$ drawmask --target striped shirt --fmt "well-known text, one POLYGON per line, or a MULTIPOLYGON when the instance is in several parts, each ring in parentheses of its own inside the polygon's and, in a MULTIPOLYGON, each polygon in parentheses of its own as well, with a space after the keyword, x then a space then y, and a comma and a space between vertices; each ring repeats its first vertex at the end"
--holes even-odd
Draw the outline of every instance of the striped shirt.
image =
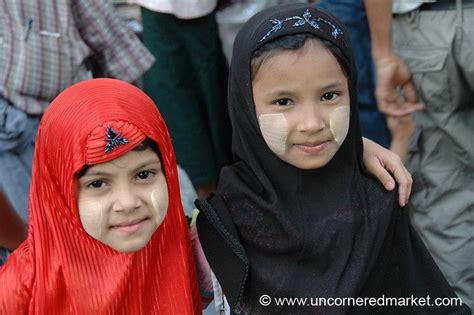
POLYGON ((40 114, 44 112, 52 99, 68 86, 83 80, 91 78, 91 74, 84 61, 92 55, 100 54, 103 73, 107 76, 130 82, 142 75, 155 60, 135 35, 117 15, 113 6, 108 0, 0 0, 0 94, 9 100, 17 107, 30 114, 40 114))

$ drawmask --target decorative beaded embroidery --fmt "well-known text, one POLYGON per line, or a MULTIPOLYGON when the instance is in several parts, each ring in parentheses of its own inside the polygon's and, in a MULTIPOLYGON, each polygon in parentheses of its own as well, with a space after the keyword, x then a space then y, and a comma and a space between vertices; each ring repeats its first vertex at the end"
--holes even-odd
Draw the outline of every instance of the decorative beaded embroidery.
POLYGON ((332 30, 331 34, 335 40, 341 37, 343 33, 343 31, 330 22, 322 18, 313 19, 309 10, 310 9, 306 9, 302 17, 296 16, 289 17, 283 20, 273 19, 269 21, 274 25, 259 41, 259 43, 266 39, 272 34, 278 31, 282 28, 284 23, 288 21, 297 20, 291 27, 299 27, 308 24, 315 29, 320 29, 320 25, 318 22, 324 23, 330 26, 332 30))
POLYGON ((105 153, 108 153, 117 148, 121 145, 127 144, 128 140, 124 137, 121 136, 121 131, 117 132, 112 128, 109 126, 107 126, 106 134, 106 138, 103 140, 107 143, 105 147, 105 153))

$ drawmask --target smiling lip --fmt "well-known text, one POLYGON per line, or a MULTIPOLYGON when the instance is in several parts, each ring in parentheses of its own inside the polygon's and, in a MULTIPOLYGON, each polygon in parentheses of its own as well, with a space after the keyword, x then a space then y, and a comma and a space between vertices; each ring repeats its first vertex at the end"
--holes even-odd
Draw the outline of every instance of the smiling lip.
POLYGON ((325 141, 321 142, 309 143, 299 144, 295 145, 297 148, 306 153, 311 154, 315 154, 319 153, 325 149, 330 142, 331 141, 325 141))
POLYGON ((136 232, 143 227, 146 222, 148 219, 148 217, 140 219, 139 219, 122 223, 121 223, 117 225, 113 225, 112 228, 116 229, 121 232, 129 234, 132 234, 136 232))

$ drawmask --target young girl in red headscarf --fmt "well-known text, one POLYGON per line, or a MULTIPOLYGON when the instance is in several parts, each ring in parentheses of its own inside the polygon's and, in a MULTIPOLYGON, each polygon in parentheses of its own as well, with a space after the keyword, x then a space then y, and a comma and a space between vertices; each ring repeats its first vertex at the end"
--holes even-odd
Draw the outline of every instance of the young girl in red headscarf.
POLYGON ((10 257, 7 263, 0 271, 0 314, 193 314, 201 312, 196 272, 185 218, 181 206, 175 157, 166 125, 152 101, 142 92, 130 84, 110 79, 96 79, 77 84, 67 89, 54 100, 42 120, 37 137, 30 197, 30 210, 28 238, 10 257))

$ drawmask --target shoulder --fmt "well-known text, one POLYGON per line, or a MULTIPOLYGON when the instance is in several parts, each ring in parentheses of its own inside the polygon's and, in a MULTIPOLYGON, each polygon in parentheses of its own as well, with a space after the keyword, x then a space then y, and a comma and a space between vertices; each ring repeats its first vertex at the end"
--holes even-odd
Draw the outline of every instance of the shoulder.
POLYGON ((33 285, 34 271, 34 266, 32 262, 32 256, 30 244, 26 241, 9 257, 5 265, 0 268, 0 313, 5 314, 17 314, 24 313, 28 308, 31 298, 31 290, 33 285))
POLYGON ((352 203, 357 204, 361 207, 367 209, 369 213, 380 214, 381 211, 387 214, 391 212, 394 209, 398 208, 398 186, 391 191, 388 191, 379 180, 370 174, 364 172, 358 176, 355 176, 355 179, 351 186, 351 199, 352 203))
POLYGON ((200 212, 197 218, 197 229, 201 245, 206 258, 211 268, 226 294, 229 304, 233 309, 240 299, 248 276, 249 262, 244 248, 240 241, 239 236, 230 215, 225 207, 221 203, 217 201, 223 199, 218 195, 208 200, 200 200, 195 203, 200 212))

